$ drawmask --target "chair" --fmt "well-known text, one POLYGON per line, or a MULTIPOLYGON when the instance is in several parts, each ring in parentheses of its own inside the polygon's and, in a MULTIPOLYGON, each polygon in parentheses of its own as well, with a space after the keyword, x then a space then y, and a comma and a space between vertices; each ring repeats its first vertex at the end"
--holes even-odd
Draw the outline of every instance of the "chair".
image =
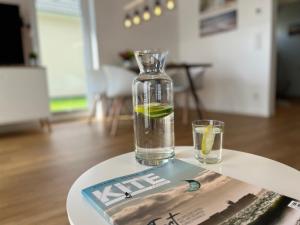
MULTIPOLYGON (((174 92, 175 96, 176 94, 179 95, 179 94, 183 95, 184 100, 184 104, 185 104, 182 110, 182 121, 183 125, 188 123, 189 109, 189 97, 191 93, 190 90, 190 86, 188 78, 185 72, 185 70, 181 69, 168 69, 167 74, 171 77, 173 81, 174 92)), ((198 68, 192 68, 190 69, 191 77, 193 81, 194 85, 194 87, 198 90, 203 88, 203 76, 205 72, 205 69, 200 67, 196 67, 198 68)))
POLYGON ((95 114, 97 102, 101 100, 107 99, 111 100, 111 105, 109 108, 108 116, 113 119, 112 120, 110 134, 114 136, 117 131, 119 121, 119 117, 121 113, 122 108, 125 106, 126 100, 131 99, 132 95, 132 84, 133 80, 136 76, 136 74, 124 68, 110 65, 103 65, 103 69, 105 77, 106 82, 106 86, 105 95, 96 95, 94 101, 92 113, 90 117, 89 121, 91 121, 95 114))

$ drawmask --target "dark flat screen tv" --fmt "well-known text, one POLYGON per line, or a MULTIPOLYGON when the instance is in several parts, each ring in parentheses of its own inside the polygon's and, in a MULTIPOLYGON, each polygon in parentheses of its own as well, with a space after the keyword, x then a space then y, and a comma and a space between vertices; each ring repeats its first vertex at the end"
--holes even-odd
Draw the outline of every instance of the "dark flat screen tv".
POLYGON ((19 11, 19 7, 16 5, 4 4, 0 4, 0 30, 1 28, 0 37, 0 65, 17 65, 24 64, 24 60, 23 49, 21 29, 22 27, 22 22, 19 11))

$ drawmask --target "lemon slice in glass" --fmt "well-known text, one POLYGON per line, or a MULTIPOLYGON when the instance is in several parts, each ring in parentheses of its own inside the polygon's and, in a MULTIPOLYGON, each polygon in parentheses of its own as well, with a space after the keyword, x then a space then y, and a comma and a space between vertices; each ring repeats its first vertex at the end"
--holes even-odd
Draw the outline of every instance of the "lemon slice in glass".
POLYGON ((202 139, 201 146, 201 151, 203 155, 208 155, 212 149, 214 143, 215 135, 213 125, 207 125, 209 126, 205 127, 202 139))
POLYGON ((134 109, 135 112, 138 113, 142 114, 147 117, 155 119, 156 118, 162 118, 169 115, 173 112, 173 107, 170 105, 158 103, 152 103, 148 104, 136 105, 134 109))

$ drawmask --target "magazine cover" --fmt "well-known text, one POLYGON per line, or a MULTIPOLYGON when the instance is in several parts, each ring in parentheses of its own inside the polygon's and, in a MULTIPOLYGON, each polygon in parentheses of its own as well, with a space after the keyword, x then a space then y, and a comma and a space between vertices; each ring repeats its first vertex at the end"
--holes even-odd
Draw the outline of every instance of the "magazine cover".
POLYGON ((180 160, 175 159, 170 162, 160 167, 151 168, 144 171, 126 176, 113 179, 97 184, 82 190, 82 194, 94 207, 97 211, 103 215, 110 224, 119 225, 223 225, 251 224, 252 225, 300 225, 300 202, 296 200, 226 176, 193 165, 180 160))

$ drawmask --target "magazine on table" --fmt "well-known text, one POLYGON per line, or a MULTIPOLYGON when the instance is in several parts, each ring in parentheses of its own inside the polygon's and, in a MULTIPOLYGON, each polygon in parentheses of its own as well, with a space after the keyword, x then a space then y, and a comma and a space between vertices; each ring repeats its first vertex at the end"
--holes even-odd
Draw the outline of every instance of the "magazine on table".
POLYGON ((299 201, 259 187, 216 173, 177 159, 175 159, 170 162, 162 166, 149 169, 136 173, 102 182, 82 190, 82 194, 88 201, 110 224, 117 225, 232 225, 248 224, 255 225, 300 225, 300 203, 299 201))

